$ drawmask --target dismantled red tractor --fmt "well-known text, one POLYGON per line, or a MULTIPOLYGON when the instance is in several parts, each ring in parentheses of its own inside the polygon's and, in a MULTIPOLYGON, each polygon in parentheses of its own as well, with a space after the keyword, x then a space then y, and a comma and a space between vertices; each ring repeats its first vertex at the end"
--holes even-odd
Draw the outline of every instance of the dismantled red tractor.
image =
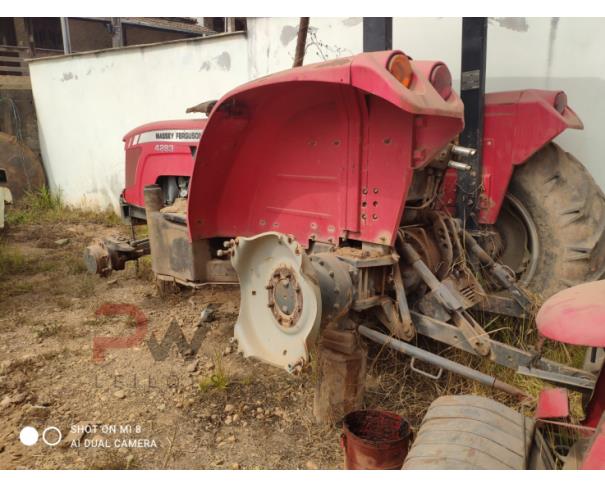
MULTIPOLYGON (((475 201, 477 229, 466 228, 456 214, 457 174, 472 169, 466 161, 474 150, 455 144, 464 124, 462 101, 452 89, 450 70, 441 62, 409 60, 400 50, 368 53, 288 70, 248 83, 205 105, 211 110, 198 146, 191 176, 172 167, 177 144, 158 142, 159 125, 136 130, 126 137, 127 169, 125 201, 140 208, 142 186, 149 240, 102 240, 88 247, 85 256, 89 269, 104 275, 151 250, 153 270, 162 289, 176 284, 193 287, 240 280, 241 300, 235 335, 242 353, 294 372, 308 365, 310 350, 318 345, 318 378, 315 413, 320 420, 336 419, 360 402, 365 376, 365 350, 361 335, 379 342, 388 336, 373 329, 380 322, 410 355, 517 394, 517 389, 410 344, 419 334, 522 372, 584 392, 592 391, 597 375, 545 359, 538 348, 529 352, 494 340, 469 311, 478 310, 520 317, 532 312, 537 301, 563 288, 602 277, 605 266, 605 197, 580 162, 550 141, 567 128, 583 128, 562 92, 529 90, 486 95, 481 184, 478 193, 464 196, 475 201)), ((183 157, 194 145, 182 146, 183 157)))

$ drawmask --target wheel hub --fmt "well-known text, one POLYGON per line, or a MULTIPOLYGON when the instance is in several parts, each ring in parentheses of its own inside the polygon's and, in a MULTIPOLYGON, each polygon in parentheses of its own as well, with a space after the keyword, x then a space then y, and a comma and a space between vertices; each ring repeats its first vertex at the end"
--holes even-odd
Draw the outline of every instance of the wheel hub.
POLYGON ((267 287, 268 291, 268 305, 272 309, 274 317, 280 326, 287 329, 296 325, 300 317, 300 312, 302 311, 303 303, 301 290, 296 279, 294 271, 286 266, 281 266, 276 269, 271 278, 267 287))

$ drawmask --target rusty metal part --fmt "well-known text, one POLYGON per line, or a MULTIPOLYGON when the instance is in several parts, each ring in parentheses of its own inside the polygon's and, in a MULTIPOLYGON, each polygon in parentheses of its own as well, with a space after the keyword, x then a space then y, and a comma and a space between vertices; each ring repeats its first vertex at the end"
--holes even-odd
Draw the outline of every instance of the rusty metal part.
POLYGON ((348 313, 352 305, 354 288, 351 277, 352 267, 347 263, 342 260, 333 252, 322 252, 310 255, 310 261, 314 268, 319 280, 319 286, 321 291, 322 307, 322 324, 325 325, 332 322, 337 322, 348 313))
MULTIPOLYGON (((558 363, 541 357, 537 357, 534 353, 522 350, 512 346, 488 338, 491 350, 490 359, 497 364, 510 368, 524 375, 540 378, 547 381, 576 390, 585 391, 590 391, 594 389, 596 378, 594 374, 558 363)), ((411 311, 417 333, 462 350, 474 354, 480 355, 470 344, 460 329, 456 326, 413 311, 411 311)))
POLYGON ((411 246, 403 240, 402 234, 402 254, 409 264, 413 266, 423 280, 433 292, 435 297, 446 309, 450 314, 455 325, 459 328, 470 345, 480 354, 485 356, 490 353, 489 337, 479 324, 472 317, 469 313, 465 311, 462 301, 456 289, 452 289, 442 282, 431 272, 411 246))
POLYGON ((341 437, 341 445, 345 453, 345 468, 349 470, 400 470, 408 452, 411 434, 411 429, 407 420, 392 412, 375 410, 360 410, 351 412, 345 416, 343 423, 343 433, 341 437))
POLYGON ((415 330, 412 321, 400 269, 399 264, 392 265, 393 273, 393 284, 396 294, 398 314, 399 322, 394 330, 392 330, 395 336, 410 341, 415 335, 415 330))
POLYGON ((108 251, 102 239, 95 239, 92 244, 85 248, 84 257, 83 255, 85 266, 89 273, 93 274, 97 274, 104 278, 110 275, 112 270, 108 251))
POLYGON ((491 313, 518 318, 523 318, 527 316, 527 314, 523 308, 514 300, 510 297, 497 294, 487 294, 482 301, 477 304, 475 309, 491 313))
POLYGON ((453 244, 450 235, 449 229, 446 223, 448 217, 444 214, 440 212, 431 212, 430 217, 433 227, 433 233, 437 241, 437 245, 440 251, 441 263, 437 272, 435 273, 439 281, 449 274, 454 264, 454 257, 455 257, 453 244))
POLYGON ((209 268, 208 263, 212 258, 210 243, 207 239, 190 241, 188 226, 182 222, 182 215, 178 213, 163 213, 164 201, 161 187, 157 185, 149 185, 144 188, 145 205, 152 262, 152 269, 155 275, 169 276, 178 282, 183 282, 192 287, 209 281, 208 272, 209 268))
POLYGON ((84 260, 87 270, 91 273, 106 277, 114 270, 124 270, 126 261, 137 260, 141 257, 150 253, 149 239, 129 240, 124 237, 119 236, 100 239, 95 239, 92 244, 87 247, 84 252, 84 260))
POLYGON ((476 256, 480 262, 497 281, 499 284, 510 292, 514 300, 526 311, 531 311, 534 305, 523 289, 516 284, 514 276, 511 276, 505 267, 493 260, 488 254, 477 242, 469 232, 465 230, 462 233, 468 251, 476 256))
POLYGON ((27 191, 35 191, 45 186, 46 179, 42 162, 36 154, 24 144, 18 141, 17 137, 1 132, 0 133, 0 168, 5 171, 6 186, 10 189, 13 197, 16 201, 23 197, 27 191))
POLYGON ((367 353, 365 345, 357 333, 353 330, 336 332, 332 331, 327 332, 320 340, 318 349, 315 391, 313 407, 314 416, 319 423, 332 424, 339 421, 349 412, 362 407, 365 388, 365 382, 367 363, 367 353))
POLYGON ((273 315, 280 326, 287 329, 297 325, 303 306, 303 299, 300 286, 297 281, 295 273, 290 267, 283 265, 276 268, 270 278, 269 282, 266 287, 268 296, 268 306, 272 311, 273 315))
POLYGON ((408 241, 420 256, 425 263, 433 273, 436 273, 441 265, 442 260, 440 251, 436 243, 435 239, 429 237, 424 227, 417 226, 415 227, 405 227, 404 232, 405 230, 406 241, 408 241))
POLYGON ((358 331, 361 335, 371 340, 417 359, 431 364, 443 369, 476 381, 489 387, 501 390, 518 398, 526 398, 527 394, 523 391, 492 376, 466 366, 462 365, 440 356, 391 337, 360 324, 358 331))
POLYGON ((391 247, 366 245, 363 249, 346 249, 342 248, 337 251, 312 255, 311 260, 315 265, 320 277, 324 314, 329 313, 334 307, 333 303, 334 299, 333 294, 345 299, 346 307, 341 303, 336 302, 336 310, 348 311, 351 307, 358 311, 370 308, 376 307, 379 319, 386 325, 395 336, 407 340, 411 340, 415 334, 408 306, 404 284, 399 264, 394 258, 391 247), (330 281, 322 278, 326 273, 323 268, 328 269, 332 280, 337 279, 338 283, 333 286, 330 281), (386 295, 387 290, 395 290, 396 301, 386 295), (347 272, 342 272, 340 277, 333 272, 337 268, 346 269, 347 272), (335 263, 330 264, 330 257, 335 263), (332 286, 339 291, 332 291, 332 286), (355 290, 354 301, 352 294, 355 290))

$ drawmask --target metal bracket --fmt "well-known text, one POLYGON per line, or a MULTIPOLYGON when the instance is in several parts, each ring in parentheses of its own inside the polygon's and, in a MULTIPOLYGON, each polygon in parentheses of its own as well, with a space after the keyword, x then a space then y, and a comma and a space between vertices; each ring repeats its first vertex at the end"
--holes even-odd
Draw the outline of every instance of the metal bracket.
MULTIPOLYGON (((594 374, 558 363, 541 357, 536 360, 535 354, 517 348, 488 338, 491 350, 490 359, 498 364, 515 370, 522 374, 543 379, 553 383, 581 391, 593 390, 596 380, 594 374)), ((475 355, 480 355, 471 345, 458 327, 412 311, 411 313, 417 333, 475 355)))
POLYGON ((469 345, 479 354, 484 356, 490 354, 490 341, 486 333, 476 321, 464 309, 463 302, 455 295, 458 294, 450 289, 434 275, 411 245, 405 242, 402 243, 403 256, 407 261, 416 271, 421 278, 434 293, 437 298, 441 303, 452 315, 453 320, 457 328, 461 331, 462 335, 469 345))
POLYGON ((439 371, 435 374, 431 374, 416 367, 416 357, 412 357, 410 363, 410 369, 419 374, 429 378, 433 380, 439 380, 441 377, 443 372, 443 368, 439 368, 439 371))

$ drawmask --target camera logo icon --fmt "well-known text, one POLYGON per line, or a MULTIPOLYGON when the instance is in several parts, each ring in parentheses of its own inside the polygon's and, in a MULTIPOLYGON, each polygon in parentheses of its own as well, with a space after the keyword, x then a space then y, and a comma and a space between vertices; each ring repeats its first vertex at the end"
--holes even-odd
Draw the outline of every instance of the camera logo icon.
MULTIPOLYGON (((56 446, 62 441, 62 434, 60 430, 52 425, 43 430, 41 437, 43 442, 48 446, 56 446)), ((27 426, 20 431, 19 438, 22 444, 26 446, 32 446, 37 443, 40 436, 35 427, 27 426)))

